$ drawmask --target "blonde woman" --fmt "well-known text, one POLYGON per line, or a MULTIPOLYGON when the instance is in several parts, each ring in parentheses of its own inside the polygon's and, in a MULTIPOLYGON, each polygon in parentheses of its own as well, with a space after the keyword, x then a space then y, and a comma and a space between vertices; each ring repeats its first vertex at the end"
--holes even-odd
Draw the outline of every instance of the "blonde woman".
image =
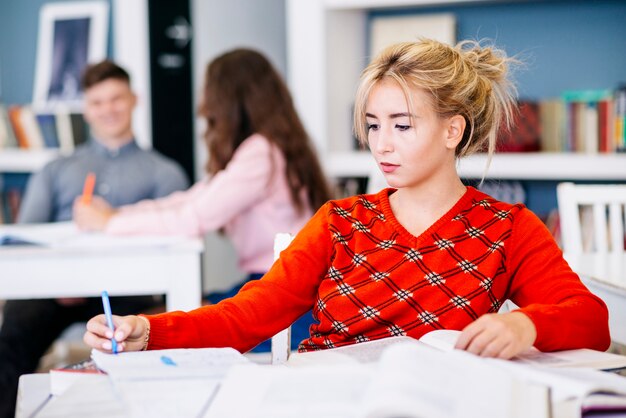
POLYGON ((462 183, 456 171, 456 160, 479 149, 494 150, 498 126, 510 118, 514 90, 507 77, 510 58, 497 48, 466 41, 452 47, 430 39, 390 46, 364 70, 356 98, 355 129, 360 140, 368 145, 390 187, 374 194, 327 202, 312 218, 262 280, 247 284, 234 298, 190 312, 176 312, 144 317, 115 317, 115 337, 101 315, 89 321, 84 340, 91 346, 107 352, 112 347, 109 338, 116 337, 125 351, 179 347, 232 346, 244 352, 288 325, 311 307, 317 323, 312 326, 310 337, 300 343, 300 351, 330 348, 397 335, 406 335, 417 338, 434 329, 463 330, 456 347, 486 357, 510 358, 534 346, 545 351, 586 347, 603 350, 609 346, 608 316, 605 304, 584 287, 539 219, 524 206, 502 203, 462 183), (507 314, 495 314, 507 298, 521 307, 507 314))

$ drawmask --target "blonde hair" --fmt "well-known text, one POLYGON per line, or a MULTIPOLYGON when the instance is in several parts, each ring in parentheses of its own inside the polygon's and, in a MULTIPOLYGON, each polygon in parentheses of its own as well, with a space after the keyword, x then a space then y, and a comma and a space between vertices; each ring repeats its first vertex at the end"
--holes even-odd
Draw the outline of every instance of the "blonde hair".
POLYGON ((407 98, 410 108, 412 108, 410 88, 420 88, 430 95, 432 108, 442 118, 460 115, 464 117, 466 125, 463 137, 455 151, 456 157, 462 157, 487 148, 490 158, 495 150, 498 130, 502 123, 509 128, 512 118, 516 93, 514 83, 507 78, 510 64, 519 62, 493 46, 482 46, 477 41, 462 41, 453 47, 434 40, 421 39, 415 42, 403 42, 388 47, 377 56, 366 68, 362 74, 356 97, 354 115, 354 128, 356 136, 362 144, 367 144, 367 125, 365 115, 367 100, 374 85, 385 78, 390 78, 399 83, 407 98))

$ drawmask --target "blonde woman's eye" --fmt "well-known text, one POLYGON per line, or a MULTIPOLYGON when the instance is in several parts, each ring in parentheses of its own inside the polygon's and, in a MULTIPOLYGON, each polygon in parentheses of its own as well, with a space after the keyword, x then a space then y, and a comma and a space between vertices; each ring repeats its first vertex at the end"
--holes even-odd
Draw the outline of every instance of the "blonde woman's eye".
POLYGON ((375 131, 379 129, 379 125, 377 124, 367 124, 367 130, 370 131, 375 131))
POLYGON ((401 131, 406 131, 410 129, 411 127, 410 125, 406 125, 396 124, 396 128, 401 131))

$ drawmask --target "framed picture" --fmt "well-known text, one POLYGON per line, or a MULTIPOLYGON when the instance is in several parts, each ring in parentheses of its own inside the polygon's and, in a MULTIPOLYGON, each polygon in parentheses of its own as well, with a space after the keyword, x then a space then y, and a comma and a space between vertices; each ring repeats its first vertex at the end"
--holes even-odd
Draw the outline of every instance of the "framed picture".
POLYGON ((96 62, 106 58, 109 5, 106 1, 88 1, 86 2, 50 3, 43 5, 40 11, 40 17, 33 100, 34 106, 49 107, 58 104, 80 108, 82 100, 82 89, 80 83, 81 74, 88 63, 96 62))

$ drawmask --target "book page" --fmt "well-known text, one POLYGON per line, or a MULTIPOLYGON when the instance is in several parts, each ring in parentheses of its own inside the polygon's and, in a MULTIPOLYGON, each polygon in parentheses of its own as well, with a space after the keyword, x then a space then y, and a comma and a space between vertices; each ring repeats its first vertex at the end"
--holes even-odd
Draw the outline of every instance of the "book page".
POLYGON ((321 364, 370 363, 378 361, 385 349, 395 344, 405 342, 415 342, 416 340, 410 337, 400 336, 380 339, 361 343, 353 344, 337 348, 324 350, 301 353, 293 353, 290 357, 287 363, 288 366, 301 366, 321 364))
POLYGON ((554 352, 541 352, 533 348, 533 349, 514 358, 512 361, 540 366, 559 367, 574 367, 591 368, 601 370, 606 370, 617 369, 626 367, 626 356, 588 349, 565 350, 554 352))
POLYGON ((447 352, 453 350, 457 340, 462 331, 456 330, 435 330, 423 335, 419 340, 421 342, 439 350, 447 352))
POLYGON ((93 349, 91 356, 99 368, 107 373, 115 380, 144 380, 166 378, 201 377, 223 377, 233 364, 249 363, 248 359, 236 350, 231 348, 205 348, 201 349, 177 349, 131 352, 124 352, 117 354, 107 354, 93 349))
POLYGON ((131 380, 118 381, 115 385, 131 417, 149 417, 154 418, 161 417, 165 418, 176 417, 199 417, 207 410, 219 387, 219 379, 195 378, 187 378, 185 379, 163 379, 135 381, 131 380))
POLYGON ((626 396, 626 378, 613 373, 604 372, 587 368, 547 367, 539 367, 519 362, 495 359, 485 359, 487 362, 507 370, 525 381, 543 384, 550 388, 552 403, 554 404, 571 399, 577 399, 581 402, 588 395, 592 393, 605 392, 626 396))
POLYGON ((394 345, 385 351, 378 365, 376 376, 364 397, 364 402, 367 406, 367 418, 408 417, 483 417, 490 416, 502 418, 525 415, 525 405, 519 405, 517 401, 525 391, 523 385, 509 372, 492 367, 481 358, 462 351, 443 352, 423 344, 407 344, 394 345))
POLYGON ((362 402, 362 396, 370 381, 372 374, 370 365, 353 364, 349 365, 322 365, 316 367, 293 368, 281 366, 261 366, 239 365, 233 367, 224 380, 218 393, 204 417, 209 418, 290 418, 294 417, 305 418, 363 418, 359 406, 362 402))

